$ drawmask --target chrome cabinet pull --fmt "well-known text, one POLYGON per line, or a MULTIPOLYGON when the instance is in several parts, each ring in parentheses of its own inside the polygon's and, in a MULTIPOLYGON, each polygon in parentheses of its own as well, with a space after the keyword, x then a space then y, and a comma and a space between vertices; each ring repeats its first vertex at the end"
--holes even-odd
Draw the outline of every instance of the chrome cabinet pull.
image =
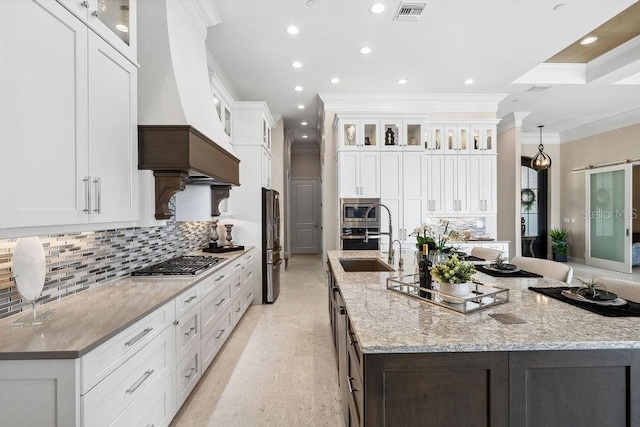
POLYGON ((139 388, 154 372, 153 368, 145 372, 140 379, 139 379, 128 389, 126 391, 127 394, 133 394, 137 388, 139 388))
POLYGON ((96 203, 95 204, 96 208, 93 211, 98 214, 101 214, 101 178, 95 178, 93 181, 95 188, 95 199, 96 203))
POLYGON ((100 12, 96 10, 97 11, 94 11, 90 14, 93 16, 97 18, 99 18, 100 14, 100 12))
POLYGON ((216 304, 215 305, 216 307, 220 306, 226 299, 227 298, 223 298, 216 304))
POLYGON ((248 300, 252 295, 252 293, 249 293, 246 297, 248 300))
POLYGON ((185 375, 185 378, 190 379, 196 372, 197 374, 197 366, 190 368, 189 372, 191 372, 187 375, 185 375))
POLYGON ((224 333, 226 329, 227 328, 223 329, 222 329, 218 335, 214 337, 217 339, 219 339, 224 333))
POLYGON ((196 295, 192 295, 191 297, 186 300, 184 300, 184 303, 187 304, 191 302, 192 301, 198 297, 196 295))
POLYGON ((184 333, 185 336, 189 336, 191 332, 192 332, 196 329, 195 325, 194 327, 192 327, 189 329, 190 330, 184 333))
POLYGON ((241 263, 239 263, 235 265, 236 268, 241 266, 241 263))
POLYGON ((91 208, 90 187, 90 182, 91 178, 92 177, 88 176, 83 179, 83 181, 85 185, 85 209, 82 211, 88 213, 86 214, 91 214, 91 208))
POLYGON ((237 310, 235 310, 236 313, 240 311, 241 307, 238 307, 237 310))
POLYGON ((225 276, 226 275, 222 275, 220 276, 216 279, 214 280, 217 282, 218 282, 224 278, 225 276))
POLYGON ((81 6, 85 8, 89 8, 89 5, 87 1, 85 1, 87 0, 83 1, 80 3, 80 7, 81 6))
POLYGON ((153 328, 151 327, 147 327, 149 328, 146 328, 132 339, 125 343, 125 346, 132 346, 153 330, 153 328))
POLYGON ((356 378, 354 377, 349 376, 348 379, 348 384, 350 393, 352 394, 357 391, 359 391, 359 389, 357 389, 353 388, 352 384, 352 380, 353 380, 356 378))

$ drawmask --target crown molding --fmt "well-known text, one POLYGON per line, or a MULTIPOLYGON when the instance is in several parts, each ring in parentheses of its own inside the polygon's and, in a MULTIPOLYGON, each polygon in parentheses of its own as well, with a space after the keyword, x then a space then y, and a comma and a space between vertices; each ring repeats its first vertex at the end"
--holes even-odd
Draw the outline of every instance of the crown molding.
POLYGON ((575 128, 560 133, 560 143, 564 143, 588 137, 632 125, 640 123, 640 108, 636 108, 628 111, 575 128))
POLYGON ((351 94, 333 93, 320 93, 319 96, 324 104, 324 110, 339 113, 358 113, 362 114, 373 113, 421 115, 422 116, 435 112, 496 112, 499 104, 508 94, 454 94, 402 93, 355 93, 351 94))
POLYGON ((501 133, 511 129, 517 128, 521 128, 523 121, 532 112, 528 111, 516 111, 514 112, 502 117, 500 121, 497 126, 498 133, 501 133))
POLYGON ((207 37, 207 28, 221 23, 222 21, 214 5, 213 0, 181 0, 184 7, 204 39, 207 37))
POLYGON ((233 104, 233 109, 236 111, 262 111, 268 123, 271 128, 275 127, 274 117, 271 113, 267 103, 263 101, 239 101, 233 104))

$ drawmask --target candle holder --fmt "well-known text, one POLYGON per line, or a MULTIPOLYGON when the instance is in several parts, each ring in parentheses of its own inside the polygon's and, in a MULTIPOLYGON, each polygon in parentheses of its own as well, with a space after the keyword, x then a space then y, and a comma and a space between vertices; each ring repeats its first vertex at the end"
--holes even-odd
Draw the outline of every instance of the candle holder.
POLYGON ((218 220, 216 219, 211 221, 211 242, 210 246, 215 247, 217 247, 217 242, 219 238, 218 232, 217 230, 218 224, 218 220))
POLYGON ((232 230, 233 224, 227 224, 223 225, 225 226, 227 234, 226 235, 227 245, 225 246, 232 247, 235 245, 232 242, 232 230))

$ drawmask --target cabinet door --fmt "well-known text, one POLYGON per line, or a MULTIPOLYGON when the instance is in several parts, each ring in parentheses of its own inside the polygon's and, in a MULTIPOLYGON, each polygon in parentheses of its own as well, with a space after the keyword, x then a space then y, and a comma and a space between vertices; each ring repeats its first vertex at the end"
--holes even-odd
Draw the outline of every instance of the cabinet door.
POLYGON ((458 209, 457 213, 470 213, 470 177, 469 173, 470 163, 470 156, 457 156, 455 187, 456 185, 456 197, 458 201, 458 209))
POLYGON ((484 205, 485 213, 492 214, 497 213, 497 155, 486 155, 483 157, 482 174, 484 205))
POLYGON ((339 197, 344 198, 349 198, 360 197, 359 190, 359 158, 360 154, 357 152, 340 152, 338 158, 338 168, 339 174, 338 179, 340 192, 339 197))
POLYGON ((497 142, 496 138, 497 134, 497 130, 495 125, 491 126, 483 126, 483 131, 482 135, 483 139, 483 146, 482 148, 486 154, 493 154, 497 153, 497 142))
POLYGON ((381 122, 380 132, 381 148, 383 150, 393 150, 400 149, 403 143, 402 128, 402 122, 399 120, 387 120, 381 122))
POLYGON ((403 188, 404 192, 403 215, 403 230, 398 232, 401 240, 407 243, 416 244, 415 236, 409 236, 415 228, 421 225, 426 215, 427 200, 426 181, 423 175, 425 171, 422 153, 414 152, 416 153, 403 153, 403 188))
POLYGON ((425 163, 425 173, 427 193, 427 200, 426 213, 433 215, 434 214, 441 214, 445 212, 444 189, 444 183, 445 157, 440 155, 433 156, 429 155, 424 157, 425 163))
POLYGON ((89 32, 89 168, 92 180, 92 211, 90 217, 92 222, 134 221, 138 219, 137 182, 137 107, 136 100, 137 70, 133 65, 98 36, 89 32))
POLYGON ((484 164, 483 160, 484 156, 478 155, 470 155, 470 167, 469 171, 471 188, 469 205, 470 213, 477 214, 481 214, 485 212, 484 204, 485 200, 484 195, 484 164))
POLYGON ((360 152, 360 166, 359 170, 361 194, 362 197, 370 197, 375 198, 380 197, 380 152, 360 152))
POLYGON ((361 145, 360 138, 360 125, 359 121, 355 120, 346 120, 344 121, 340 120, 338 127, 338 132, 339 150, 359 150, 361 145))
POLYGON ((435 153, 443 153, 445 145, 445 128, 441 125, 431 125, 430 128, 430 132, 431 138, 427 147, 428 150, 435 153))
POLYGON ((56 2, 27 0, 1 0, 0 5, 0 90, 0 110, 2 114, 0 125, 0 228, 73 224, 87 222, 85 188, 84 178, 88 175, 87 162, 87 27, 56 2))
POLYGON ((360 134, 357 135, 359 138, 362 134, 362 143, 358 139, 357 142, 363 149, 370 150, 378 150, 380 147, 380 143, 378 131, 379 127, 379 121, 372 120, 366 121, 362 120, 364 121, 360 121, 360 134))
POLYGON ((483 140, 483 126, 479 125, 472 125, 469 129, 469 138, 470 152, 476 154, 482 154, 484 149, 483 140))
POLYGON ((427 125, 423 125, 419 123, 405 121, 403 129, 403 138, 402 144, 404 150, 424 151, 428 148, 431 137, 430 133, 430 129, 427 125))
MULTIPOLYGON (((380 163, 380 176, 381 180, 380 187, 380 194, 381 202, 389 208, 391 213, 393 232, 395 236, 402 240, 401 228, 402 224, 403 188, 402 176, 403 177, 402 153, 398 152, 388 152, 381 156, 380 163)), ((389 220, 386 211, 382 210, 380 225, 381 230, 388 230, 389 224, 389 220)), ((388 241, 384 240, 379 241, 381 245, 388 241)))
POLYGON ((271 188, 271 155, 263 147, 262 152, 262 164, 261 168, 262 176, 262 187, 269 189, 271 188))
POLYGON ((457 156, 444 156, 444 168, 442 176, 443 182, 443 189, 444 211, 449 214, 454 214, 458 213, 458 201, 456 192, 457 188, 457 176, 456 172, 457 162, 457 156))

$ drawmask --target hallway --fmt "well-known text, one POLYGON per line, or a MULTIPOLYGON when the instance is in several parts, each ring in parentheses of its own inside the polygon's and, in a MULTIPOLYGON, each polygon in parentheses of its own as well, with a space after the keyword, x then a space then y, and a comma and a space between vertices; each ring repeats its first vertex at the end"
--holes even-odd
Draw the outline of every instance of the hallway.
POLYGON ((284 426, 298 425, 321 426, 342 426, 342 421, 336 365, 331 338, 327 302, 326 278, 320 255, 297 255, 291 258, 288 268, 281 276, 281 292, 275 304, 251 306, 210 367, 174 419, 171 426, 284 426))

